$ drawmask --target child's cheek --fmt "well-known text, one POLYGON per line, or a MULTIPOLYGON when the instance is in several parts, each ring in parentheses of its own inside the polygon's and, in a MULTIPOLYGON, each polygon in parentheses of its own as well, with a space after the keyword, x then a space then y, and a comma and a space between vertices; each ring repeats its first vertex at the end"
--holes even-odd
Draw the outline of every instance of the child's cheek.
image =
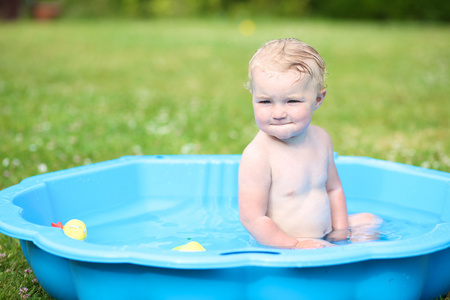
POLYGON ((267 119, 264 113, 260 111, 255 111, 255 119, 258 126, 262 125, 262 124, 266 123, 266 119, 267 119))

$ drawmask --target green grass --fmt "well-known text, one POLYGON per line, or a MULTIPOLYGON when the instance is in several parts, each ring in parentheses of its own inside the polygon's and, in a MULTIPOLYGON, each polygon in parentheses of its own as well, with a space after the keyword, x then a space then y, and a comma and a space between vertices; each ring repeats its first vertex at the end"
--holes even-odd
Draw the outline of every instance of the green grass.
MULTIPOLYGON (((283 37, 297 37, 312 45, 322 54, 328 65, 328 94, 324 104, 315 114, 312 122, 325 128, 333 138, 335 149, 341 155, 367 156, 450 172, 450 133, 449 129, 450 61, 450 25, 411 23, 356 23, 315 20, 256 20, 256 32, 248 38, 238 32, 239 20, 216 20, 91 21, 62 21, 50 23, 19 22, 0 25, 0 190, 33 175, 111 159, 126 155, 147 154, 215 154, 240 153, 256 133, 249 93, 242 87, 246 80, 248 61, 256 49, 266 40, 283 37)), ((46 295, 32 279, 32 273, 24 277, 24 270, 28 268, 16 241, 0 234, 0 253, 7 256, 0 259, 0 299, 19 299, 19 289, 25 285, 34 299, 47 299, 46 295)))

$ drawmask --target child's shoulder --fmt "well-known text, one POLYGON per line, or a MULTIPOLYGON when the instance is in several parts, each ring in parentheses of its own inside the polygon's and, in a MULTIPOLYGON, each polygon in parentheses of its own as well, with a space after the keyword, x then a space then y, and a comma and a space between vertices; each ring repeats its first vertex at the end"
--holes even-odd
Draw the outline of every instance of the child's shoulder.
POLYGON ((266 136, 260 132, 254 138, 247 146, 244 150, 243 155, 255 158, 259 158, 260 159, 267 155, 267 145, 268 141, 266 136))
POLYGON ((327 131, 322 128, 317 126, 311 125, 310 128, 313 132, 312 136, 314 136, 314 143, 318 148, 325 149, 330 154, 328 155, 332 155, 333 151, 333 145, 332 140, 330 136, 327 131))
POLYGON ((311 124, 309 128, 311 135, 316 139, 325 142, 331 142, 331 138, 327 131, 324 129, 318 126, 314 125, 311 124))

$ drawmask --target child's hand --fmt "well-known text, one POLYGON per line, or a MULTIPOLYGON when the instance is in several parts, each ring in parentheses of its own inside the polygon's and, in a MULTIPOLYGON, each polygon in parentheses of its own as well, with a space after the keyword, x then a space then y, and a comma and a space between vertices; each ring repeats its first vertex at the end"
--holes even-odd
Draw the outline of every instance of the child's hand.
POLYGON ((337 246, 323 240, 306 239, 304 240, 300 240, 294 247, 294 249, 314 249, 328 247, 337 246))

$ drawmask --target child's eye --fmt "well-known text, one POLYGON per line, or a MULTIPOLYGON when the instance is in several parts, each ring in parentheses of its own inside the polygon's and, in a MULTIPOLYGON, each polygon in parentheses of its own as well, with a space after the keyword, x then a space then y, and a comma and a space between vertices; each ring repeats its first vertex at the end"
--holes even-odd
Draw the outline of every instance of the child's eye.
POLYGON ((269 104, 272 102, 269 100, 260 100, 259 103, 264 104, 269 104))
POLYGON ((290 99, 292 100, 288 100, 288 103, 300 103, 303 101, 298 100, 290 99))

